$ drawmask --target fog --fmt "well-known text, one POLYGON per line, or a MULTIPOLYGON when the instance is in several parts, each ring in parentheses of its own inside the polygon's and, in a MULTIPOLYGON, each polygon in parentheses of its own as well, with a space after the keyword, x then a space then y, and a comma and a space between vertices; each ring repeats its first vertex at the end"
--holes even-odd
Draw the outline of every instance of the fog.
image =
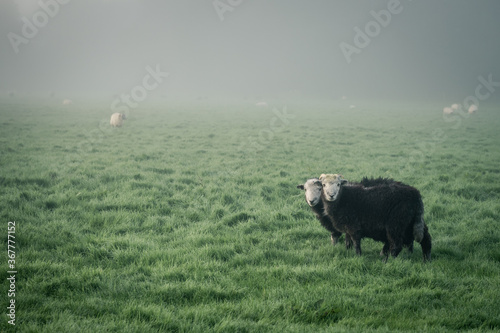
MULTIPOLYGON (((48 0, 2 0, 0 4, 0 95, 5 96, 12 92, 19 96, 96 97, 109 99, 142 83, 149 70, 159 70, 165 74, 160 82, 148 81, 150 98, 282 98, 293 97, 339 99, 344 96, 355 99, 397 99, 459 101, 474 92, 481 76, 494 82, 492 88, 500 90, 500 18, 500 0, 374 0, 370 1, 330 0, 299 1, 295 0, 207 0, 203 1, 127 0, 92 0, 88 1, 48 0)), ((493 101, 500 94, 492 93, 493 101)))

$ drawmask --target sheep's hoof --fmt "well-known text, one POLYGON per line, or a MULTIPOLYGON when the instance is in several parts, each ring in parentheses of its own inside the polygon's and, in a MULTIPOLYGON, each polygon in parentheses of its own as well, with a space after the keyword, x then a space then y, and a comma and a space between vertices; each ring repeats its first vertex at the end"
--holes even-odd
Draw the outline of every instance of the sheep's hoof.
POLYGON ((338 243, 339 237, 334 237, 336 236, 331 235, 331 239, 332 245, 336 245, 338 243))
POLYGON ((389 256, 389 252, 387 250, 383 249, 380 251, 380 256, 387 257, 389 256))

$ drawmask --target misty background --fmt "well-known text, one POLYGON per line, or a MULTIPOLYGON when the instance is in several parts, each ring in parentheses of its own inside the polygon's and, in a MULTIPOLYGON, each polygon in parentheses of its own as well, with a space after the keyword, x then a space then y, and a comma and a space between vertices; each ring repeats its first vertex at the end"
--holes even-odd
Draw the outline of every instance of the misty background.
MULTIPOLYGON (((369 12, 386 10, 391 0, 354 1, 348 0, 283 0, 267 1, 263 0, 221 1, 110 0, 70 1, 66 4, 59 4, 58 12, 46 22, 28 42, 19 44, 17 54, 9 38, 9 33, 23 37, 23 25, 43 10, 37 0, 1 0, 0 8, 0 95, 33 96, 64 98, 95 97, 109 99, 141 83, 147 72, 145 68, 158 66, 170 76, 150 94, 151 98, 279 98, 293 97, 338 99, 344 96, 355 99, 391 99, 436 100, 445 103, 460 102, 474 91, 478 84, 478 76, 492 75, 493 81, 500 82, 500 0, 400 0, 401 13, 392 16, 390 22, 348 63, 339 45, 343 42, 354 45, 355 27, 365 30, 365 25, 375 19, 369 12), (221 14, 221 4, 231 7, 221 14)), ((48 4, 57 0, 41 0, 48 4)), ((492 100, 498 99, 499 94, 494 94, 492 100)))

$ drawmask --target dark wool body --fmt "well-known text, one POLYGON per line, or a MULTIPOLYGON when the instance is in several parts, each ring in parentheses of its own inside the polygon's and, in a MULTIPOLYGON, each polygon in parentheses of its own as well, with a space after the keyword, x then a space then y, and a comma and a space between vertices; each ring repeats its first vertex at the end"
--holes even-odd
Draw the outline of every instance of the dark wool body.
MULTIPOLYGON (((334 227, 330 217, 324 214, 324 205, 322 200, 320 200, 317 205, 313 206, 311 206, 311 208, 316 217, 324 228, 331 232, 331 236, 332 242, 335 245, 342 234, 341 232, 340 232, 334 227)), ((346 246, 348 246, 347 243, 347 239, 346 242, 346 246)))
POLYGON ((408 246, 411 250, 414 239, 420 242, 423 250, 424 260, 430 260, 431 239, 423 219, 423 205, 419 191, 411 186, 389 180, 388 183, 369 187, 356 184, 342 185, 336 201, 327 201, 322 192, 322 199, 325 204, 325 213, 331 218, 334 228, 352 238, 357 254, 361 254, 360 242, 362 238, 367 237, 384 243, 383 253, 387 258, 389 251, 394 258, 399 254, 403 246, 408 246))
MULTIPOLYGON (((377 177, 379 178, 371 178, 363 177, 360 183, 359 184, 365 187, 371 187, 379 185, 389 185, 391 184, 406 185, 402 183, 389 178, 377 177)), ((353 183, 354 185, 357 183, 353 183)))
MULTIPOLYGON (((358 184, 364 187, 370 187, 382 185, 389 185, 391 184, 406 185, 402 183, 389 178, 377 177, 379 178, 371 178, 363 177, 359 183, 349 183, 352 185, 356 185, 358 184)), ((384 242, 384 246, 382 252, 381 250, 381 255, 387 256, 389 249, 389 244, 386 235, 382 235, 384 239, 380 239, 380 241, 384 242)), ((402 245, 408 249, 411 254, 413 251, 413 238, 408 242, 402 245)), ((352 243, 351 246, 352 248, 352 243)))

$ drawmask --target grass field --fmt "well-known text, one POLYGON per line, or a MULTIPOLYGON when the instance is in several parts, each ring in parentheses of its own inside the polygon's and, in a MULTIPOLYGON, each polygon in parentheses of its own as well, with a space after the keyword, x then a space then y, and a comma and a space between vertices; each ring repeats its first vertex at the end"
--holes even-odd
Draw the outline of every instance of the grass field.
POLYGON ((441 104, 361 103, 353 111, 339 103, 273 103, 270 108, 258 108, 250 104, 188 105, 145 106, 131 111, 123 128, 109 128, 109 104, 60 106, 3 101, 0 105, 0 222, 3 259, 0 273, 2 318, 0 332, 14 330, 8 322, 7 223, 15 220, 16 315, 15 328, 20 332, 317 332, 423 331, 442 332, 500 330, 500 105, 483 105, 477 115, 443 120, 441 104), (342 173, 347 180, 359 180, 364 176, 390 176, 420 189, 425 207, 425 218, 433 239, 432 262, 424 265, 419 245, 384 264, 379 254, 383 244, 365 238, 361 258, 341 245, 331 246, 329 233, 317 222, 296 185, 325 172, 342 173))

